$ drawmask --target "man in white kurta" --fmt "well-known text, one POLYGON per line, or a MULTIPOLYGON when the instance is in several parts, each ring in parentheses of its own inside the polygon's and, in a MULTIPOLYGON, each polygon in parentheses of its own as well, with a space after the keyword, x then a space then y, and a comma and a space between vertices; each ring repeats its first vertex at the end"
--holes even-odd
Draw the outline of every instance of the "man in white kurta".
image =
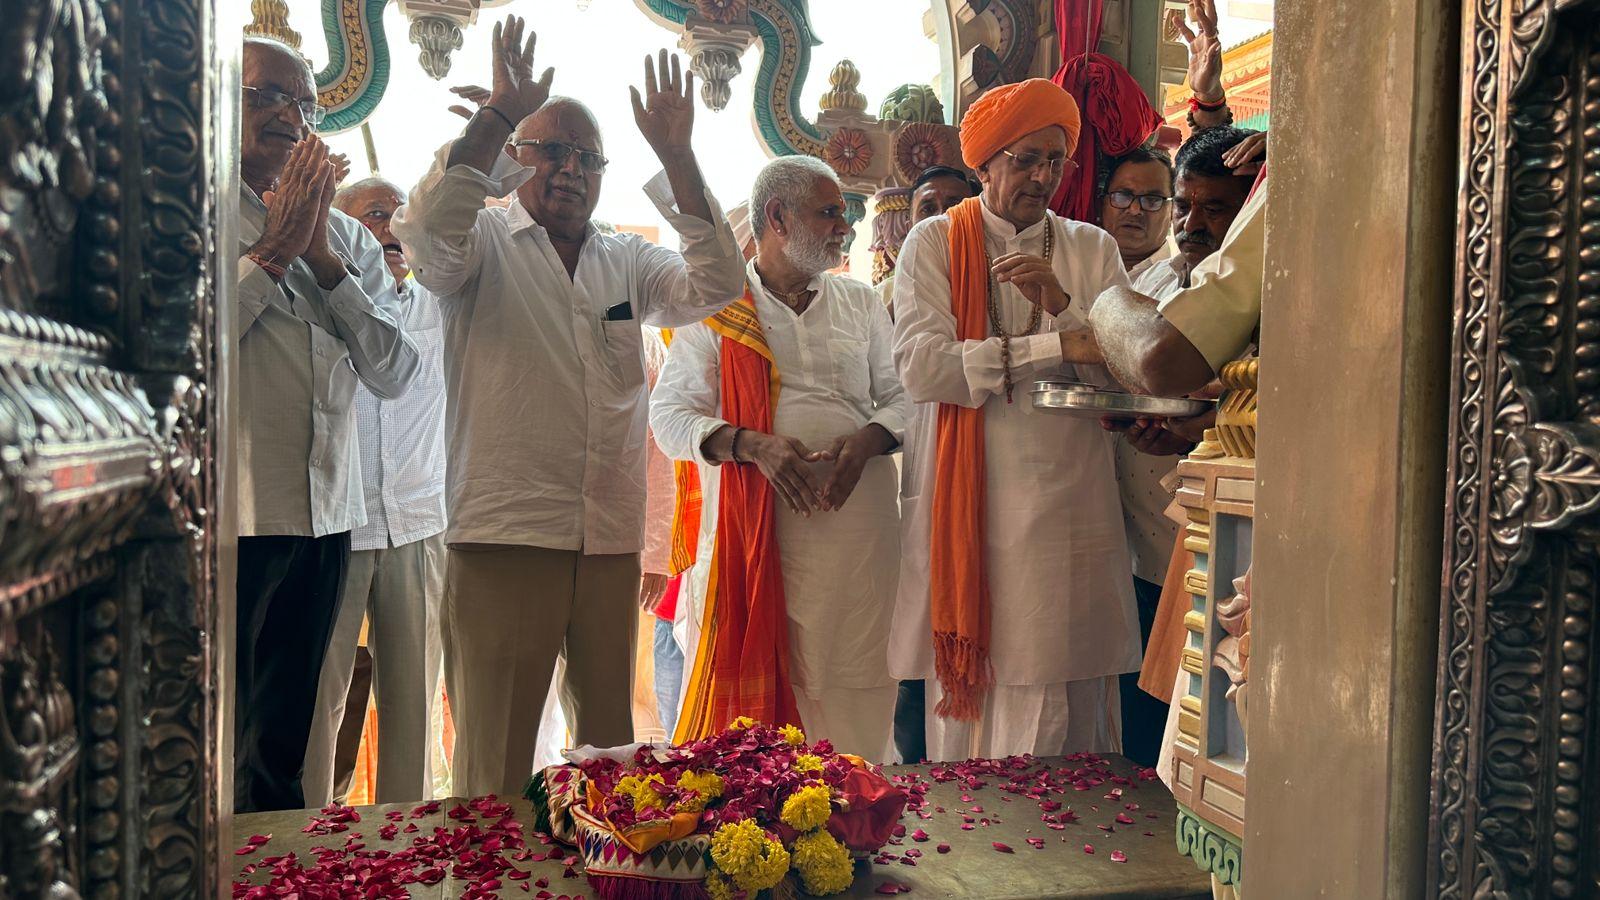
POLYGON ((441 617, 448 691, 457 728, 454 791, 465 796, 519 791, 532 771, 539 720, 558 657, 564 660, 563 701, 577 742, 611 747, 631 741, 630 689, 645 503, 645 380, 641 324, 675 326, 701 320, 742 292, 742 261, 719 209, 707 191, 691 146, 693 84, 668 69, 666 53, 635 101, 635 122, 665 168, 645 191, 684 241, 681 255, 631 234, 603 234, 590 222, 607 166, 598 124, 582 103, 548 96, 551 75, 534 82, 521 21, 514 16, 494 35, 494 93, 458 138, 447 145, 393 223, 419 282, 437 294, 444 310, 448 407, 448 586, 441 617), (509 208, 485 208, 485 198, 514 192, 509 208))
MULTIPOLYGON (((887 643, 898 572, 900 546, 895 467, 887 453, 900 443, 909 406, 894 370, 889 316, 868 284, 825 271, 839 263, 847 227, 838 180, 825 165, 809 157, 790 157, 772 162, 758 178, 751 204, 759 250, 747 267, 748 285, 781 383, 770 436, 738 429, 737 445, 720 403, 722 337, 703 323, 676 330, 651 406, 651 426, 664 451, 673 458, 700 462, 704 485, 714 484, 725 461, 755 462, 766 475, 777 453, 811 451, 834 458, 799 463, 811 469, 818 491, 777 504, 776 527, 786 606, 791 675, 797 704, 808 739, 830 739, 838 749, 876 761, 888 760, 897 686, 887 667, 887 643), (846 468, 860 473, 851 491, 846 468)), ((717 528, 710 491, 702 513, 703 530, 717 528)))
POLYGON ((955 211, 914 227, 901 250, 895 296, 895 356, 906 391, 917 404, 905 443, 903 562, 890 656, 891 671, 897 678, 928 678, 928 755, 933 760, 1120 750, 1117 675, 1138 668, 1141 649, 1113 457, 1113 439, 1096 420, 1032 408, 1028 392, 1037 379, 1067 379, 1109 385, 1104 367, 1065 361, 1095 357, 1083 340, 1088 304, 1105 288, 1129 283, 1112 236, 1088 224, 1061 219, 1046 209, 1076 139, 1076 107, 1071 107, 1071 131, 1028 113, 1049 108, 1035 97, 1046 89, 1030 81, 1009 97, 1000 93, 976 120, 988 131, 976 140, 964 123, 963 152, 985 186, 980 198, 983 242, 997 277, 990 287, 1001 325, 1011 337, 959 340, 952 305, 950 232, 955 211), (940 404, 983 409, 984 471, 986 511, 979 540, 986 563, 990 608, 988 658, 992 673, 976 720, 945 718, 935 712, 946 690, 936 676, 930 607, 931 527, 937 460, 935 441, 940 404), (1044 305, 1035 334, 1026 334, 1035 305, 1044 305), (996 102, 1018 103, 1016 110, 993 108, 996 102), (1007 398, 1007 370, 1017 389, 1007 398))

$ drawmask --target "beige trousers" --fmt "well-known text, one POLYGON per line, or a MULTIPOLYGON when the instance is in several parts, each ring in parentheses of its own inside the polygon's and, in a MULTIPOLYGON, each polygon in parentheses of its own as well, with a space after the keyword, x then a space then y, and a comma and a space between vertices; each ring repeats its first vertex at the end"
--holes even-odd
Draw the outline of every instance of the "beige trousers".
POLYGON ((566 664, 560 694, 575 743, 609 747, 632 742, 630 698, 640 572, 637 554, 590 556, 578 552, 512 545, 452 544, 449 549, 448 585, 441 619, 447 686, 456 732, 453 790, 460 796, 519 796, 532 771, 539 726, 558 657, 566 664))
POLYGON ((321 673, 306 756, 303 780, 305 803, 319 808, 335 798, 335 743, 345 711, 363 619, 369 620, 368 646, 373 662, 373 692, 378 714, 379 732, 376 803, 418 802, 432 796, 429 732, 432 703, 439 669, 438 608, 442 576, 430 554, 430 545, 443 543, 442 534, 391 549, 351 551, 339 610, 321 673))

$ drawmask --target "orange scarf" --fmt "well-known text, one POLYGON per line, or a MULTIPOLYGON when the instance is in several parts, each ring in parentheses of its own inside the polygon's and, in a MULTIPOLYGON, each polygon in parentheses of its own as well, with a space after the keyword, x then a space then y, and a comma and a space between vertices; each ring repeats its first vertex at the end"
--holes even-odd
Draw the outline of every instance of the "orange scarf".
MULTIPOLYGON (((984 423, 983 409, 940 403, 937 415, 935 475, 931 521, 930 607, 935 655, 935 671, 944 695, 935 711, 941 717, 976 721, 993 677, 989 659, 991 605, 984 545, 986 507, 984 423)), ((951 300, 958 340, 983 340, 989 337, 986 305, 988 278, 980 200, 972 197, 948 211, 951 300)))
MULTIPOLYGON (((720 468, 718 520, 701 636, 675 738, 678 743, 715 734, 741 715, 772 724, 801 724, 790 678, 785 599, 776 530, 774 490, 753 464, 725 462, 720 468)), ((720 354, 721 392, 723 417, 734 426, 764 433, 771 432, 778 391, 778 376, 748 289, 743 297, 706 322, 722 338, 720 354)))
MULTIPOLYGON (((702 494, 696 462, 691 461, 674 461, 674 505, 670 536, 669 576, 676 576, 693 566, 697 556, 702 504, 702 494)), ((673 334, 672 329, 662 329, 663 343, 670 347, 673 334)))

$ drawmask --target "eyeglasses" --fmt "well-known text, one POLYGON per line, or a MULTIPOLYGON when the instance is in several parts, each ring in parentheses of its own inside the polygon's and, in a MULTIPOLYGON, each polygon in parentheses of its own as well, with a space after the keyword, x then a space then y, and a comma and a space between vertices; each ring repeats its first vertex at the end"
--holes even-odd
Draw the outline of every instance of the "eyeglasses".
POLYGON ((1129 209, 1137 199, 1139 207, 1146 212, 1158 212, 1167 204, 1172 202, 1173 198, 1159 194, 1140 194, 1136 195, 1126 190, 1121 190, 1108 193, 1106 197, 1114 208, 1121 209, 1129 209))
POLYGON ((1012 166, 1021 173, 1031 173, 1042 165, 1048 165, 1051 176, 1060 175, 1066 171, 1075 171, 1078 167, 1076 162, 1064 156, 1058 157, 1046 157, 1037 153, 1028 153, 1019 155, 1002 148, 1001 152, 1010 158, 1012 166))
POLYGON ((536 140, 531 139, 512 142, 512 147, 519 148, 527 146, 537 148, 544 160, 559 168, 564 165, 573 153, 577 153, 580 167, 586 172, 592 174, 602 174, 609 163, 608 159, 597 152, 586 150, 563 142, 536 140))
POLYGON ((293 105, 297 106, 305 123, 312 126, 322 124, 327 110, 313 100, 302 100, 293 96, 276 90, 242 85, 242 90, 250 92, 254 98, 253 105, 259 109, 281 110, 293 105))

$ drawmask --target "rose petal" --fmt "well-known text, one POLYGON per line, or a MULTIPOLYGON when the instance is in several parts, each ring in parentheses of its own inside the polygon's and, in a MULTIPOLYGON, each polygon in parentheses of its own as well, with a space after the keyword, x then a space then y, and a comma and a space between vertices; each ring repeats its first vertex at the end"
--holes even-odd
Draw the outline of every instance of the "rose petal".
POLYGON ((1086 854, 1093 854, 1096 852, 1094 846, 1091 844, 1085 844, 1082 851, 1086 854))
POLYGON ((918 842, 925 842, 929 840, 929 835, 922 829, 918 827, 911 835, 912 840, 918 842))
POLYGON ((1014 853, 1013 849, 1008 845, 1000 842, 992 842, 993 849, 999 852, 1006 853, 1014 853))
POLYGON ((1027 843, 1037 849, 1042 849, 1044 845, 1044 839, 1030 837, 1025 839, 1027 843))
POLYGON ((1123 851, 1115 850, 1110 853, 1110 860, 1115 863, 1124 863, 1128 860, 1126 855, 1123 851))
POLYGON ((941 854, 946 854, 950 852, 951 848, 948 843, 941 843, 936 846, 936 851, 941 854))

